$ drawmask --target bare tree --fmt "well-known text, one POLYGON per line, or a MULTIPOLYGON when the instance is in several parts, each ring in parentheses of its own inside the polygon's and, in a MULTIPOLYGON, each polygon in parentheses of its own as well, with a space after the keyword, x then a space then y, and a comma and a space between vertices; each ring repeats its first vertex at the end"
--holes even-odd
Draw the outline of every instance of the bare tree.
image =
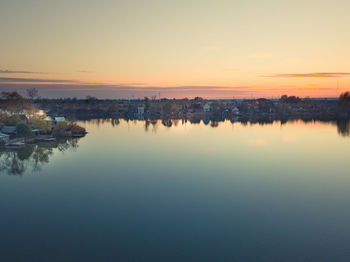
POLYGON ((12 114, 17 114, 21 113, 25 109, 27 105, 27 101, 21 95, 16 92, 5 92, 5 91, 1 93, 2 101, 2 109, 12 114))
POLYGON ((38 90, 35 88, 30 88, 26 90, 27 94, 28 97, 33 100, 37 97, 38 97, 38 90))

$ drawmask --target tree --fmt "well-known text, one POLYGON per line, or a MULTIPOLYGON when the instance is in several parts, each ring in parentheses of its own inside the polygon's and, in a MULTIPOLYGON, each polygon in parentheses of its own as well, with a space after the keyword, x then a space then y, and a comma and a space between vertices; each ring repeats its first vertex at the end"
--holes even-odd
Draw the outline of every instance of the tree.
POLYGON ((12 114, 21 112, 25 109, 27 102, 21 95, 16 92, 2 92, 1 94, 2 100, 3 98, 2 105, 3 110, 7 111, 12 114))
POLYGON ((114 114, 119 112, 119 107, 118 103, 113 103, 109 105, 108 110, 109 113, 114 114))
POLYGON ((157 112, 158 110, 158 104, 156 102, 152 102, 150 106, 150 112, 153 117, 157 112))
POLYGON ((67 137, 72 135, 72 133, 67 130, 68 128, 68 126, 66 122, 57 122, 53 130, 53 136, 58 137, 67 137))
POLYGON ((170 102, 166 102, 162 107, 163 112, 167 114, 169 114, 172 108, 172 104, 170 102))
POLYGON ((32 104, 28 104, 25 109, 26 109, 26 113, 31 116, 35 116, 36 114, 39 110, 37 107, 32 104))
POLYGON ((347 91, 347 92, 342 93, 339 98, 339 103, 342 104, 350 104, 350 92, 347 91))
POLYGON ((17 136, 21 137, 28 138, 33 136, 33 133, 31 129, 27 124, 23 123, 18 123, 16 126, 16 128, 17 136))
POLYGON ((37 97, 38 97, 38 90, 35 88, 30 88, 26 90, 27 94, 28 97, 33 100, 37 97))
POLYGON ((4 124, 10 126, 14 126, 21 122, 22 122, 20 117, 18 116, 20 115, 13 115, 8 117, 4 120, 4 124))
POLYGON ((33 126, 38 129, 42 132, 47 133, 51 131, 52 130, 52 126, 51 121, 46 120, 46 116, 44 115, 36 115, 30 119, 30 121, 33 126))
POLYGON ((280 103, 284 103, 295 104, 301 102, 301 99, 299 97, 293 96, 282 95, 280 101, 282 102, 280 103))
POLYGON ((149 99, 150 98, 146 97, 144 99, 145 106, 145 110, 148 111, 150 106, 149 99))

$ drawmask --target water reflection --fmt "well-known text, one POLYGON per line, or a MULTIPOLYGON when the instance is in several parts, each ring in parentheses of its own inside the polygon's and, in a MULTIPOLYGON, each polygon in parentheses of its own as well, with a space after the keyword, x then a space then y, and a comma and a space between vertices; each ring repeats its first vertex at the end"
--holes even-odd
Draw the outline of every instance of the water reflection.
MULTIPOLYGON (((192 119, 155 119, 139 120, 131 119, 94 119, 86 121, 99 126, 106 123, 110 123, 114 127, 119 125, 121 120, 125 121, 128 123, 133 123, 135 124, 141 121, 144 122, 144 129, 147 133, 148 131, 157 132, 158 127, 161 125, 169 128, 178 126, 180 124, 185 126, 188 122, 192 125, 198 125, 202 123, 207 126, 214 128, 218 127, 228 120, 223 121, 204 119, 194 118, 192 119)), ((327 121, 313 120, 290 119, 278 120, 253 120, 239 119, 241 120, 234 119, 229 120, 233 126, 235 123, 239 123, 244 126, 248 126, 259 125, 259 126, 270 125, 276 124, 282 126, 288 123, 299 122, 306 124, 311 123, 321 123, 330 124, 337 127, 338 134, 343 137, 350 136, 350 121, 348 120, 327 121)))
POLYGON ((336 122, 338 132, 340 135, 345 137, 350 135, 350 121, 337 121, 337 124, 336 122))
POLYGON ((33 172, 41 171, 43 165, 49 163, 50 157, 54 153, 54 149, 56 149, 60 152, 64 152, 68 150, 76 150, 78 147, 78 142, 79 138, 72 139, 64 139, 53 142, 49 142, 41 143, 33 145, 28 145, 22 149, 14 150, 6 150, 4 149, 0 150, 0 173, 6 173, 10 175, 21 175, 30 170, 33 172))

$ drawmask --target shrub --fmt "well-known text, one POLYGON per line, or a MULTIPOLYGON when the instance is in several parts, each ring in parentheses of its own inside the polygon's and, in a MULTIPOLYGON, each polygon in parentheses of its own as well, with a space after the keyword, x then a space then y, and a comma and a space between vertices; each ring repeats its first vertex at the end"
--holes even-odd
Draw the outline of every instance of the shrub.
POLYGON ((77 134, 81 135, 86 133, 86 132, 85 128, 82 127, 73 122, 74 123, 70 123, 68 126, 68 130, 70 130, 72 134, 77 134))
POLYGON ((41 131, 41 132, 46 133, 50 132, 52 130, 52 126, 51 121, 49 121, 45 119, 47 117, 44 115, 41 116, 37 115, 32 118, 31 119, 30 121, 33 126, 41 131))
POLYGON ((10 126, 14 126, 21 122, 21 117, 20 119, 19 115, 14 115, 7 117, 4 122, 4 124, 10 126))
POLYGON ((53 130, 53 135, 57 137, 69 137, 73 135, 82 135, 86 134, 86 132, 85 128, 78 126, 76 123, 72 122, 57 122, 53 130))
POLYGON ((16 126, 16 128, 17 136, 21 137, 28 138, 33 136, 33 133, 31 129, 27 124, 23 123, 18 123, 16 126))
POLYGON ((66 122, 59 122, 55 124, 53 131, 53 135, 56 137, 66 137, 71 135, 67 129, 68 129, 68 126, 66 122))

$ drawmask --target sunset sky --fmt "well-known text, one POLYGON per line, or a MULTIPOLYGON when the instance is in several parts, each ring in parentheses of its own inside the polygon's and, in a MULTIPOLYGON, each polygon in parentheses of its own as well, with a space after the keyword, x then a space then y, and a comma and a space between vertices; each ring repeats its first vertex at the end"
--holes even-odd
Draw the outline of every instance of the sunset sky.
POLYGON ((350 0, 344 0, 263 0, 197 0, 167 0, 141 0, 115 1, 63 0, 59 1, 39 0, 2 0, 0 4, 0 90, 16 90, 21 92, 28 87, 36 87, 42 97, 84 97, 88 95, 107 98, 133 98, 157 95, 176 98, 200 96, 209 98, 256 97, 278 97, 283 94, 316 97, 333 97, 350 88, 350 0))

